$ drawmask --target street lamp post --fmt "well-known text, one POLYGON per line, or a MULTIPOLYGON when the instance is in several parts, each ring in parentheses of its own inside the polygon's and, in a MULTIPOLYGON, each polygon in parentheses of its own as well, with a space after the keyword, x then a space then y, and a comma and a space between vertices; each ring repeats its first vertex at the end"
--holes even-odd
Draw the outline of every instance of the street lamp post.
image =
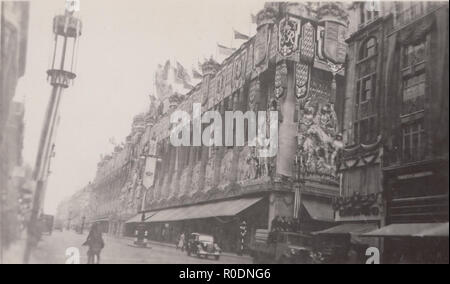
POLYGON ((75 68, 78 44, 78 40, 81 35, 82 24, 80 20, 73 16, 74 11, 66 10, 64 15, 55 16, 53 20, 54 46, 50 70, 47 71, 48 81, 52 88, 51 96, 47 107, 44 124, 41 134, 36 162, 33 177, 36 182, 36 186, 33 200, 33 204, 29 223, 27 240, 24 257, 24 263, 28 263, 33 245, 35 244, 38 236, 38 217, 42 209, 48 177, 51 158, 53 154, 56 131, 62 94, 64 89, 68 88, 76 77, 75 68))

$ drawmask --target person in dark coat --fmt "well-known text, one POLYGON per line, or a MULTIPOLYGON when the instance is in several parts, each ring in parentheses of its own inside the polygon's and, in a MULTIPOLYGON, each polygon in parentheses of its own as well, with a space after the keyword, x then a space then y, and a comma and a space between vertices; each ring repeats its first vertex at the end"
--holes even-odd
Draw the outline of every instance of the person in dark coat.
POLYGON ((83 245, 85 245, 89 247, 89 249, 87 253, 88 259, 88 264, 99 264, 100 262, 100 256, 101 252, 104 247, 104 241, 103 239, 101 230, 98 224, 94 223, 92 226, 86 241, 83 245))

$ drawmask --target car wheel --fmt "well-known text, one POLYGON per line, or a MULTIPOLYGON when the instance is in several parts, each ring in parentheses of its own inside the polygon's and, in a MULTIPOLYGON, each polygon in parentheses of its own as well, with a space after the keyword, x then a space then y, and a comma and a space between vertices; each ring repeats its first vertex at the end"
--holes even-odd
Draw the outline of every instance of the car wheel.
POLYGON ((190 256, 191 256, 191 252, 189 251, 187 251, 187 255, 190 256))
POLYGON ((215 259, 217 262, 220 258, 220 256, 216 255, 215 258, 215 259))

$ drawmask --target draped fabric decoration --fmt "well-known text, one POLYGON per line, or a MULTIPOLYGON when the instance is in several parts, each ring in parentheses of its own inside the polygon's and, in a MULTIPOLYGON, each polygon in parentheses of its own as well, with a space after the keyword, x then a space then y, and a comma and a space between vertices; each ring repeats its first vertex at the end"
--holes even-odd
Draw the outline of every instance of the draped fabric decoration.
POLYGON ((265 26, 260 27, 256 36, 254 48, 254 63, 255 69, 257 74, 260 74, 266 70, 268 66, 268 55, 269 33, 269 26, 267 25, 263 25, 265 26))
POLYGON ((269 61, 273 62, 276 61, 277 56, 278 42, 278 27, 275 23, 272 28, 271 36, 270 37, 269 56, 269 61))
POLYGON ((253 68, 254 70, 254 38, 252 38, 248 43, 247 52, 247 56, 245 70, 245 75, 246 79, 251 79, 253 68))
POLYGON ((288 73, 286 61, 282 61, 276 68, 275 81, 275 95, 276 99, 279 99, 286 94, 287 84, 287 77, 288 73))
POLYGON ((312 64, 314 59, 315 53, 315 32, 314 28, 311 23, 307 22, 309 23, 304 24, 302 28, 302 36, 300 50, 300 60, 307 63, 308 64, 312 64))
POLYGON ((295 54, 298 50, 298 40, 300 33, 300 27, 301 21, 298 19, 286 17, 280 21, 279 28, 279 36, 278 40, 279 44, 278 49, 279 54, 283 57, 289 57, 295 54))
POLYGON ((260 93, 260 83, 258 78, 256 79, 255 79, 250 82, 249 93, 249 110, 252 111, 258 111, 259 107, 260 93))
POLYGON ((296 92, 295 92, 297 99, 303 99, 306 97, 307 93, 308 86, 310 73, 310 66, 304 63, 297 63, 296 66, 295 72, 296 84, 296 92))

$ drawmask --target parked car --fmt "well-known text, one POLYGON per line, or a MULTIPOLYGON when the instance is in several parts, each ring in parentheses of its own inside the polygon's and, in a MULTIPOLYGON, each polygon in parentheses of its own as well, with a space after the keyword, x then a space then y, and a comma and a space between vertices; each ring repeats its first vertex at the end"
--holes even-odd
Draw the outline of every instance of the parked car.
POLYGON ((214 242, 214 237, 208 235, 196 233, 192 233, 189 237, 186 246, 186 251, 188 256, 195 255, 199 257, 203 257, 207 258, 212 255, 216 260, 219 260, 221 255, 221 250, 217 243, 214 242))
POLYGON ((312 257, 313 253, 311 242, 311 237, 303 233, 283 232, 270 233, 268 230, 258 229, 250 245, 250 251, 255 263, 269 263, 292 264, 312 263, 313 261, 312 257))

